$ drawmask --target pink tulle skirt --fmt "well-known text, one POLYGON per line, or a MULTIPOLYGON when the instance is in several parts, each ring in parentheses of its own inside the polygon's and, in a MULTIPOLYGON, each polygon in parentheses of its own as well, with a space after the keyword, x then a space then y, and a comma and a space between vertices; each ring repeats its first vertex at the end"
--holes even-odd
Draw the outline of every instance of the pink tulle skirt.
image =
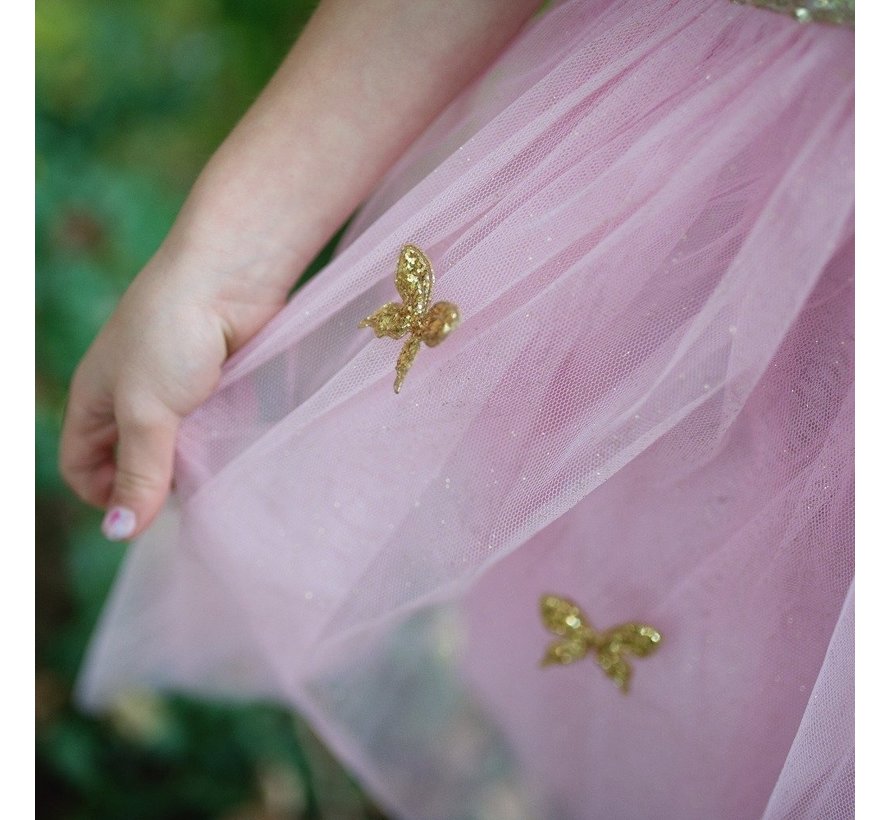
POLYGON ((354 221, 337 255, 228 366, 216 395, 186 421, 179 439, 175 504, 132 550, 105 612, 81 679, 81 702, 99 709, 126 688, 154 686, 227 696, 274 698, 299 710, 389 812, 412 818, 852 818, 853 752, 853 34, 722 0, 696 2, 575 0, 536 18, 492 68, 454 102, 400 161, 354 221), (437 272, 433 297, 459 304, 464 322, 439 347, 422 349, 398 396, 391 389, 400 343, 356 327, 362 318, 393 298, 396 258, 407 241, 425 249, 437 272), (651 624, 663 637, 655 653, 630 659, 633 676, 624 695, 590 655, 566 666, 538 664, 555 637, 542 622, 538 601, 544 593, 573 599, 597 630, 628 622, 651 624))

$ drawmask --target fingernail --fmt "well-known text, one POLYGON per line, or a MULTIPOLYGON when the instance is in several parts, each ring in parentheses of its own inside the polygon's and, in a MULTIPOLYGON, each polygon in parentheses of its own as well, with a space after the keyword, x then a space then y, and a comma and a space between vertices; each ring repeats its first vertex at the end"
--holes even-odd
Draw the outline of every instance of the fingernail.
POLYGON ((136 517, 133 511, 125 507, 119 506, 115 506, 108 510, 102 522, 101 529, 106 538, 112 541, 117 541, 125 539, 131 536, 135 530, 136 526, 136 517))

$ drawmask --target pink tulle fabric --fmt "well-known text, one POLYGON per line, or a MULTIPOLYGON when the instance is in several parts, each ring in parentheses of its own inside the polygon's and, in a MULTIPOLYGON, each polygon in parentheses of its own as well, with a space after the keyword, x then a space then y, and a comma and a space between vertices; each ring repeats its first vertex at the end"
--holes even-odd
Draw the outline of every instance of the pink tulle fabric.
POLYGON ((534 20, 493 67, 448 108, 399 162, 356 218, 333 261, 229 364, 217 393, 184 424, 178 446, 176 502, 130 553, 92 645, 79 687, 83 704, 100 709, 127 688, 153 686, 235 697, 271 697, 300 710, 388 812, 412 818, 848 818, 853 816, 853 181, 853 34, 728 2, 577 2, 561 4, 534 20), (399 343, 357 328, 358 321, 394 297, 395 262, 406 241, 424 248, 437 270, 434 297, 459 304, 464 323, 439 347, 422 349, 398 397, 391 389, 399 343), (573 598, 600 629, 631 620, 652 624, 665 636, 656 654, 636 660, 629 695, 623 695, 590 658, 564 667, 538 666, 550 639, 537 609, 544 592, 573 598))

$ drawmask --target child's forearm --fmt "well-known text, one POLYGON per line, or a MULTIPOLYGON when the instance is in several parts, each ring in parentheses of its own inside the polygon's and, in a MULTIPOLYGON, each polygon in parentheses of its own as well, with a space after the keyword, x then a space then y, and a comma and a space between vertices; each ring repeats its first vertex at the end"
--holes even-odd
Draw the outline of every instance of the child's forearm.
POLYGON ((540 0, 325 0, 264 92, 213 157, 196 184, 171 239, 188 253, 236 260, 242 286, 286 292, 329 237, 366 196, 394 160, 452 98, 492 60, 540 4, 540 0))

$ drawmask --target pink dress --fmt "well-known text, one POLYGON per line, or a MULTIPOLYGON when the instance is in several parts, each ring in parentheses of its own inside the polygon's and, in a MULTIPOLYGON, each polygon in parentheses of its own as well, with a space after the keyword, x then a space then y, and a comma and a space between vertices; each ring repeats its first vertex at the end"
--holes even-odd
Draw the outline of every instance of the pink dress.
POLYGON ((849 818, 853 812, 853 36, 849 28, 812 23, 723 0, 574 0, 536 17, 490 70, 448 108, 395 167, 355 220, 335 259, 227 367, 220 389, 183 427, 178 449, 176 503, 132 550, 103 617, 79 685, 83 704, 99 709, 124 688, 146 685, 237 697, 272 697, 302 712, 387 811, 411 818, 849 818), (459 305, 463 324, 437 347, 421 349, 398 396, 391 387, 400 343, 358 328, 359 321, 394 298, 398 250, 409 241, 427 252, 437 275, 432 297, 459 305), (546 628, 538 604, 545 593, 575 601, 598 636, 627 621, 652 626, 661 640, 645 658, 615 650, 633 672, 625 695, 605 672, 594 649, 566 666, 539 663, 558 636, 546 628))

